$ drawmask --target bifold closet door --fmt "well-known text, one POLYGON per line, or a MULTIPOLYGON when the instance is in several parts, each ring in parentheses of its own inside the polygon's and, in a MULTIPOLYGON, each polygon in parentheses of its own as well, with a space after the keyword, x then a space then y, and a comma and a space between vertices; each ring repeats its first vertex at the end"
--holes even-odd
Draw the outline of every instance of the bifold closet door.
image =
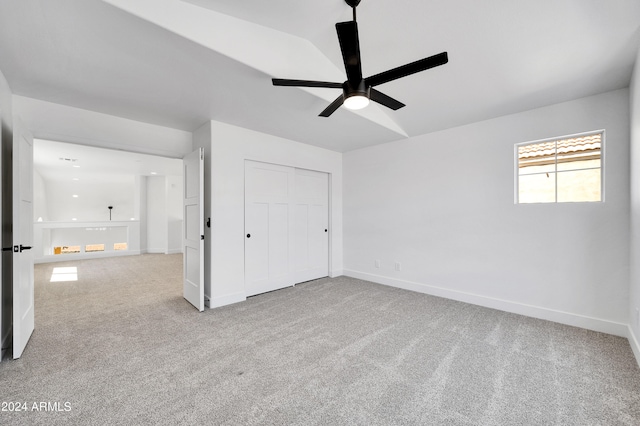
POLYGON ((299 169, 295 169, 295 176, 294 209, 293 213, 294 223, 294 277, 295 283, 299 283, 328 276, 328 174, 320 172, 299 169))
POLYGON ((293 267, 292 263, 293 255, 292 226, 291 213, 294 188, 294 168, 250 161, 246 161, 245 168, 245 293, 250 296, 294 285, 293 267))

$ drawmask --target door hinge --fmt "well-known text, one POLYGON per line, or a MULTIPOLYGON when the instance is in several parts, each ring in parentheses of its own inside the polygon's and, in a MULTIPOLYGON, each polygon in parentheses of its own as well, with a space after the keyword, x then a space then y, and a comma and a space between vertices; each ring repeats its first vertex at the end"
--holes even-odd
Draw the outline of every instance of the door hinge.
POLYGON ((201 240, 204 240, 205 238, 205 236, 203 235, 201 235, 201 240))

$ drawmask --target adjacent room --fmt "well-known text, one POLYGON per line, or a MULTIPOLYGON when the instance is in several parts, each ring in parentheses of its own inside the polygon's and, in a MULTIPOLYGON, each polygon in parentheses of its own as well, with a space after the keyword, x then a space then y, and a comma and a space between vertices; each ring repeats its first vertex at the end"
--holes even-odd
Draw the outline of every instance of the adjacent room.
POLYGON ((634 0, 456 1, 326 0, 316 2, 201 0, 27 0, 0 3, 0 97, 2 201, 0 416, 1 424, 328 424, 531 425, 640 424, 640 2, 634 0))
POLYGON ((35 139, 33 159, 34 165, 34 201, 33 205, 34 229, 34 263, 41 263, 147 253, 182 254, 182 199, 183 185, 181 160, 162 157, 46 140, 35 139))

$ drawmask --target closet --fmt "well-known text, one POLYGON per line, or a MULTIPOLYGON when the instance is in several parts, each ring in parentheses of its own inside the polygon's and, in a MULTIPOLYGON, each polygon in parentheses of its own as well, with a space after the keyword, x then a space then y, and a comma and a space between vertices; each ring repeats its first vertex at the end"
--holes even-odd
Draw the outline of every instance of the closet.
POLYGON ((245 294, 249 296, 275 290, 328 275, 328 243, 330 234, 328 224, 329 175, 326 173, 246 160, 245 168, 245 294))

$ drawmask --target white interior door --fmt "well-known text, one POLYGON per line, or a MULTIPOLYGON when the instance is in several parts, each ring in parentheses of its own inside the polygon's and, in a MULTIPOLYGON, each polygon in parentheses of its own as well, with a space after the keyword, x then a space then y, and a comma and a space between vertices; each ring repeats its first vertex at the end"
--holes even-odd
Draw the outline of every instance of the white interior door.
POLYGON ((13 258, 12 265, 13 287, 13 359, 20 358, 34 330, 34 277, 33 273, 34 257, 31 248, 33 244, 33 139, 30 133, 19 120, 14 120, 13 150, 12 154, 13 204, 12 218, 13 228, 13 258))
POLYGON ((184 157, 183 162, 184 171, 183 212, 184 234, 183 253, 183 266, 184 270, 183 289, 184 298, 200 311, 204 311, 204 184, 204 148, 200 148, 184 157))
POLYGON ((250 161, 246 161, 245 168, 245 294, 249 296, 283 288, 294 284, 292 261, 293 248, 292 233, 293 222, 291 218, 294 177, 294 168, 250 161))
POLYGON ((294 237, 294 259, 295 283, 299 283, 328 276, 328 173, 299 169, 295 169, 294 237))

